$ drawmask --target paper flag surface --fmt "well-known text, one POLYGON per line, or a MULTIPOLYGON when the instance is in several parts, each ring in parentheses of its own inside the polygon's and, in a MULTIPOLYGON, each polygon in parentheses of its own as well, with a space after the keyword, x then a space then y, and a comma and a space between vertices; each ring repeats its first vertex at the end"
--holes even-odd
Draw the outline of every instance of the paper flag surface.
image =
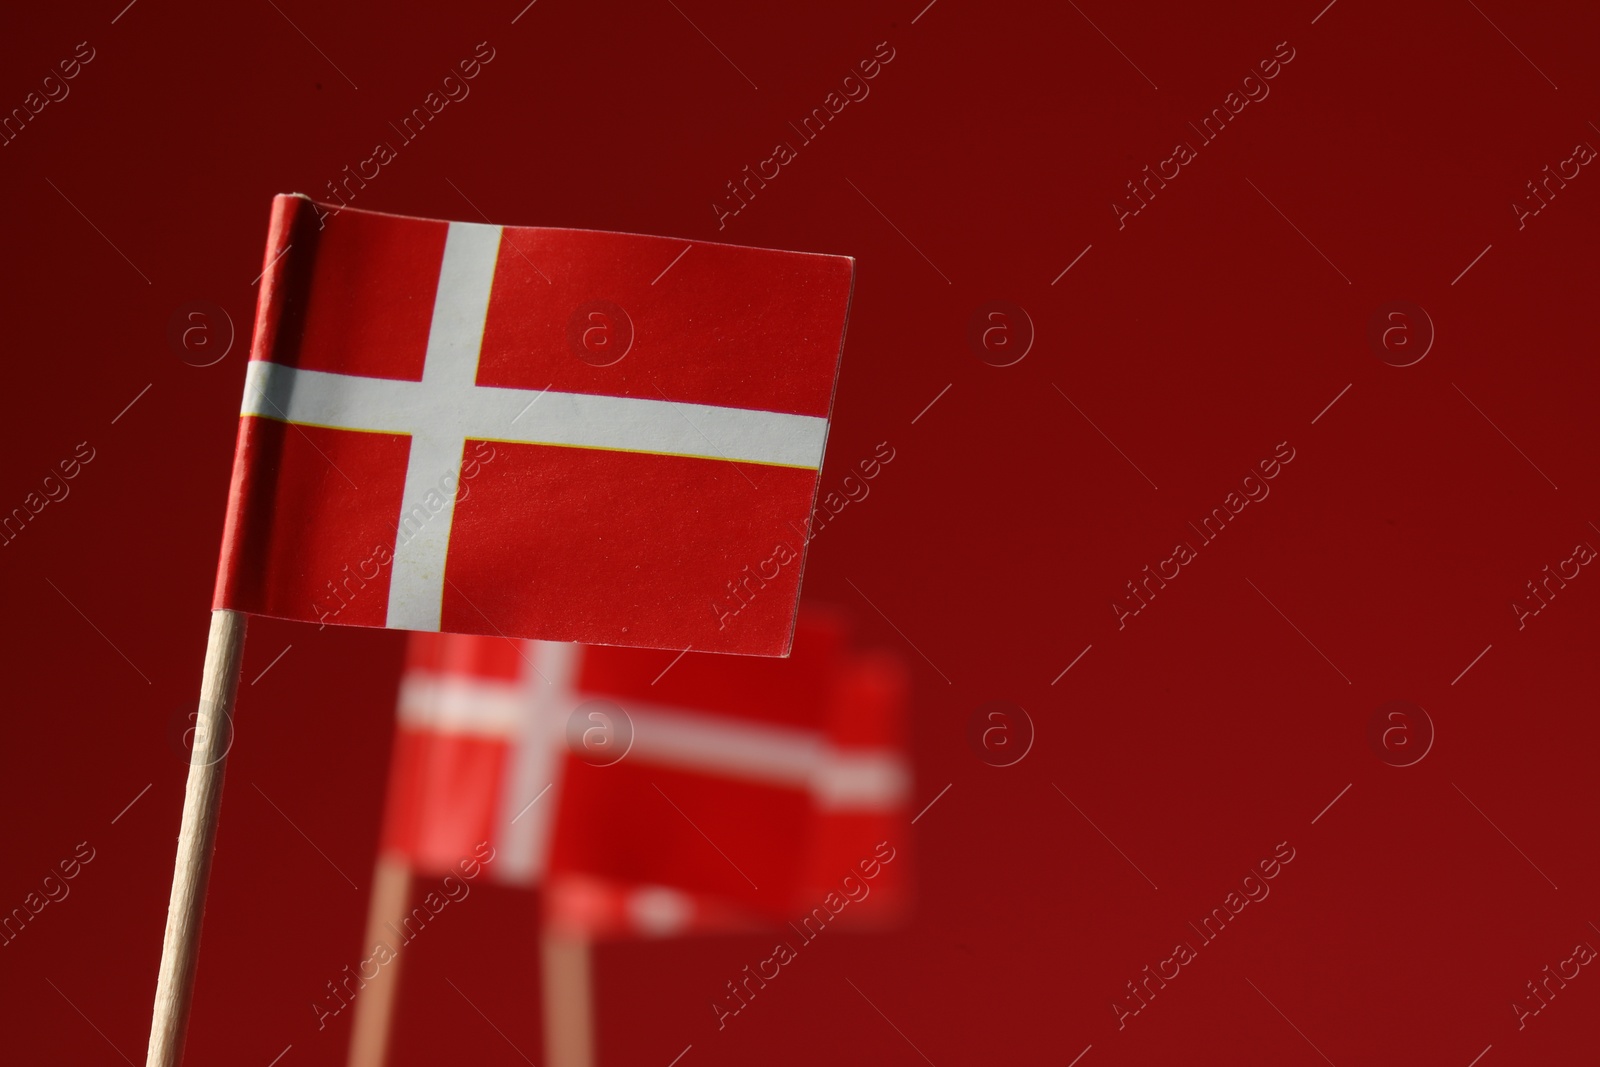
POLYGON ((785 663, 688 657, 655 683, 638 655, 615 649, 587 649, 580 689, 591 707, 612 703, 629 714, 632 749, 613 765, 591 759, 568 743, 560 809, 551 843, 547 919, 553 925, 580 929, 589 936, 661 936, 731 928, 730 919, 785 924, 826 906, 821 921, 859 929, 902 921, 910 905, 911 772, 906 745, 907 685, 903 665, 892 657, 846 653, 824 619, 803 617, 793 660, 785 663), (847 889, 872 906, 844 906, 847 889))
POLYGON ((247 379, 214 606, 303 621, 765 655, 788 653, 805 549, 804 525, 815 498, 852 280, 850 259, 600 232, 452 223, 322 207, 300 196, 275 199, 247 379))
POLYGON ((381 850, 420 875, 446 874, 486 840, 495 851, 487 873, 501 883, 545 886, 549 922, 591 936, 671 936, 752 928, 805 915, 866 861, 873 870, 874 907, 847 909, 846 926, 878 925, 903 916, 909 897, 909 760, 905 749, 906 681, 902 665, 887 656, 845 654, 836 624, 805 613, 791 661, 687 657, 658 681, 660 658, 631 650, 438 634, 413 634, 402 686, 381 850), (896 858, 885 864, 877 854, 881 841, 896 858), (708 846, 697 825, 719 842, 708 846))

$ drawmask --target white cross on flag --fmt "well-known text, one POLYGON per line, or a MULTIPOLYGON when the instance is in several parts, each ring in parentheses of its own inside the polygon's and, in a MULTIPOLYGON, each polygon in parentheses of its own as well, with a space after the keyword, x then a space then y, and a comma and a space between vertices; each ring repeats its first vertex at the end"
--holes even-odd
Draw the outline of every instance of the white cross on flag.
POLYGON ((847 654, 836 619, 803 612, 791 660, 688 656, 663 675, 658 657, 634 650, 421 633, 412 636, 400 696, 380 851, 420 875, 448 874, 487 841, 495 856, 485 869, 498 882, 545 887, 549 922, 591 936, 663 936, 746 928, 804 913, 867 862, 877 904, 852 911, 850 925, 898 920, 907 906, 909 861, 882 862, 909 846, 910 769, 904 739, 907 693, 903 666, 884 656, 847 654))
POLYGON ((214 606, 301 621, 765 655, 788 654, 806 543, 801 530, 814 505, 852 280, 851 259, 623 234, 444 222, 317 206, 301 196, 276 198, 245 391, 214 606))

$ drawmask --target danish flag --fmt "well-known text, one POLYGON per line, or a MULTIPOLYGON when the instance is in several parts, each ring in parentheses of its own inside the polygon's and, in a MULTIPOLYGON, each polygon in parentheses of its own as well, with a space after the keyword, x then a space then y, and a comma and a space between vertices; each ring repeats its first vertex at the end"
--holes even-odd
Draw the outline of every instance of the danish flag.
MULTIPOLYGON (((501 883, 544 886, 548 922, 590 936, 663 936, 754 928, 805 912, 886 839, 903 852, 909 831, 910 773, 903 742, 907 681, 898 660, 844 652, 836 621, 807 613, 790 661, 688 656, 661 675, 660 658, 632 650, 414 633, 402 685, 381 849, 418 874, 445 874, 486 840, 496 852, 486 871, 501 883)), ((901 859, 874 886, 881 903, 852 917, 881 922, 897 918, 907 905, 909 864, 901 859)))
POLYGON ((301 196, 276 198, 248 369, 214 606, 310 622, 783 656, 792 637, 805 545, 800 529, 814 504, 854 268, 851 259, 632 235, 435 221, 318 206, 301 196))

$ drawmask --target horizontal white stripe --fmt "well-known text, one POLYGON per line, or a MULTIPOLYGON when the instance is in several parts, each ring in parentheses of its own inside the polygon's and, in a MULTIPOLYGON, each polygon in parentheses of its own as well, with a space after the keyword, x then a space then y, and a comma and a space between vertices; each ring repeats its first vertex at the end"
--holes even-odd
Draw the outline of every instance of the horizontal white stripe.
POLYGON ((414 728, 432 730, 443 734, 472 736, 512 741, 520 737, 528 699, 523 688, 514 682, 497 682, 454 675, 440 675, 411 671, 402 678, 398 706, 398 716, 401 723, 414 728))
POLYGON ((904 757, 888 749, 833 749, 818 732, 774 725, 749 723, 683 709, 639 705, 631 701, 623 705, 634 727, 633 743, 626 759, 662 766, 807 791, 827 810, 891 810, 909 802, 910 775, 904 757))
POLYGON ((594 448, 667 454, 818 469, 821 465, 827 421, 820 417, 650 399, 539 391, 443 382, 438 384, 352 376, 290 367, 260 360, 248 362, 241 414, 346 430, 594 448))
POLYGON ((670 937, 688 928, 695 916, 695 906, 692 896, 669 887, 648 885, 627 892, 624 907, 626 914, 637 931, 647 936, 670 937))
POLYGON ((812 780, 813 795, 821 809, 834 811, 887 810, 904 806, 909 802, 911 775, 905 758, 889 750, 836 750, 818 764, 812 780))
MULTIPOLYGON (((891 812, 910 804, 911 774, 906 754, 889 748, 834 747, 820 731, 746 721, 702 711, 629 700, 624 706, 634 733, 625 761, 807 792, 822 811, 891 812)), ((518 752, 502 806, 501 839, 518 860, 519 874, 536 873, 540 867, 550 820, 559 802, 551 795, 529 808, 528 802, 559 777, 560 762, 551 758, 566 746, 567 719, 573 708, 600 695, 566 689, 576 672, 577 646, 548 642, 527 642, 551 685, 527 671, 521 682, 497 681, 463 675, 410 671, 402 679, 398 715, 404 725, 454 736, 472 736, 514 742, 518 752)))

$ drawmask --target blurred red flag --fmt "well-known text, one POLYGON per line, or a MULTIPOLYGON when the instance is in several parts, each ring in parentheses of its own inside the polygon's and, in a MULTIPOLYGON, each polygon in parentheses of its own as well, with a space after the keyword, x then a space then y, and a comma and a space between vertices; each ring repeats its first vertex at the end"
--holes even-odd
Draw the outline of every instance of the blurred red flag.
POLYGON ((754 928, 800 917, 870 869, 871 908, 844 909, 852 926, 895 921, 909 904, 909 762, 905 752, 907 676, 892 656, 848 654, 836 618, 806 613, 791 660, 686 656, 663 669, 662 657, 627 650, 453 635, 413 634, 403 683, 381 849, 420 874, 446 874, 485 840, 496 850, 487 871, 499 882, 544 886, 547 922, 589 936, 667 936, 754 928))

